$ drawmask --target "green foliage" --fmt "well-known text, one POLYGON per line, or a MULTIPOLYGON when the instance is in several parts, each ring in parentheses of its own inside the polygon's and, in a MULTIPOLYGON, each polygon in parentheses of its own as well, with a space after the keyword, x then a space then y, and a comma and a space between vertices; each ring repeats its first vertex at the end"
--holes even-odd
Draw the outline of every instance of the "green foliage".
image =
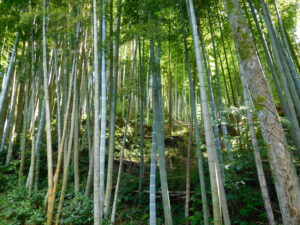
POLYGON ((204 220, 201 212, 197 210, 198 211, 195 211, 193 215, 188 217, 187 222, 188 220, 190 224, 193 225, 204 224, 203 222, 204 220))
MULTIPOLYGON (((225 183, 227 195, 228 204, 231 210, 231 214, 233 219, 234 224, 254 225, 255 224, 267 224, 267 220, 264 208, 263 200, 261 194, 257 176, 253 153, 251 150, 247 152, 239 152, 239 154, 235 155, 235 165, 231 168, 226 170, 226 179, 225 183), (256 214, 255 218, 253 218, 253 214, 256 214)), ((265 166, 264 170, 269 184, 272 183, 267 165, 263 165, 265 166)), ((269 188, 270 194, 275 190, 269 188)))
MULTIPOLYGON (((19 162, 17 161, 13 161, 7 166, 5 166, 1 164, 0 169, 0 181, 1 179, 0 186, 0 193, 4 192, 6 190, 14 188, 16 184, 17 176, 16 171, 18 171, 19 166, 19 162)), ((0 152, 0 158, 1 162, 5 161, 5 158, 6 154, 3 154, 6 152, 2 152, 1 154, 0 152)))
POLYGON ((139 183, 137 174, 129 173, 123 173, 119 193, 119 200, 116 216, 116 221, 126 222, 126 224, 137 225, 147 224, 149 217, 149 212, 148 195, 143 194, 142 197, 138 195, 137 191, 139 183), (138 207, 139 203, 143 203, 143 207, 138 207))
MULTIPOLYGON (((240 150, 234 152, 234 165, 225 168, 226 182, 226 189, 232 224, 241 225, 267 224, 267 221, 259 188, 254 160, 252 151, 244 151, 240 150), (253 214, 254 212, 256 216, 254 219, 253 214)), ((0 166, 0 177, 2 182, 0 184, 0 192, 6 190, 5 192, 0 194, 0 225, 21 224, 43 224, 45 216, 44 201, 46 190, 46 182, 41 183, 42 190, 34 192, 30 199, 27 195, 25 188, 19 187, 16 188, 17 172, 20 164, 15 159, 8 167, 0 166)), ((125 165, 121 181, 116 221, 117 224, 143 225, 148 223, 149 217, 149 196, 145 193, 141 196, 138 195, 138 173, 137 163, 132 162, 131 166, 125 165)), ((192 152, 191 165, 191 188, 190 215, 186 220, 183 215, 184 201, 179 198, 171 198, 174 224, 183 224, 188 220, 191 225, 203 224, 201 193, 200 189, 198 172, 195 154, 192 152)), ((92 224, 93 220, 93 211, 92 198, 85 197, 82 193, 75 195, 73 193, 73 188, 69 188, 66 196, 61 218, 61 224, 92 224)), ((177 138, 173 140, 172 145, 167 144, 169 151, 175 151, 175 148, 182 149, 179 156, 173 162, 174 170, 168 172, 169 186, 170 191, 185 191, 185 171, 184 166, 178 165, 185 165, 186 146, 187 138, 177 138)), ((132 148, 138 149, 138 146, 133 146, 136 138, 134 134, 136 133, 135 126, 131 126, 132 131, 128 136, 128 143, 132 143, 125 147, 130 156, 133 156, 132 148)), ((163 224, 164 218, 161 197, 158 193, 157 204, 157 224, 163 224)), ((205 173, 208 197, 210 198, 210 190, 207 161, 204 156, 205 173)), ((267 164, 264 164, 268 184, 272 184, 270 172, 267 164)), ((121 141, 123 124, 119 124, 120 128, 117 137, 118 142, 121 141)), ((157 191, 160 192, 160 184, 159 173, 157 170, 157 191)), ((142 189, 148 190, 149 180, 147 178, 142 189)), ((275 194, 274 190, 270 187, 270 195, 275 194)), ((262 151, 262 157, 265 158, 265 151, 262 151)), ((0 157, 3 161, 5 155, 4 153, 0 157)), ((84 178, 87 171, 80 175, 84 178)), ((272 202, 274 209, 278 206, 272 202)), ((68 186, 70 187, 74 186, 72 182, 68 186)), ((181 135, 187 136, 183 131, 181 135)), ((194 152, 194 145, 191 151, 194 152)), ((146 167, 146 177, 148 171, 146 167)), ((209 200, 209 205, 211 208, 211 203, 209 200)), ((105 225, 109 224, 106 220, 105 225)), ((27 159, 31 155, 27 155, 27 159)))
POLYGON ((26 197, 29 196, 24 187, 17 187, 10 191, 5 192, 0 195, 0 225, 27 225, 34 224, 36 225, 43 224, 44 220, 44 214, 43 210, 41 206, 43 206, 43 201, 45 197, 45 191, 34 191, 31 197, 26 197))
POLYGON ((65 198, 65 203, 62 212, 61 224, 62 224, 85 225, 94 223, 93 222, 93 204, 92 199, 87 197, 81 193, 76 194, 78 195, 67 195, 65 198))
MULTIPOLYGON (((233 97, 230 89, 234 89, 235 95, 239 97, 238 102, 242 101, 237 59, 236 53, 230 58, 229 53, 234 47, 230 26, 224 14, 224 9, 218 5, 221 1, 209 0, 200 0, 195 7, 209 61, 213 65, 212 40, 208 23, 208 6, 211 11, 210 17, 214 31, 219 60, 224 67, 220 68, 222 94, 230 139, 233 148, 234 162, 228 162, 225 156, 225 186, 232 223, 240 225, 263 224, 267 221, 258 182, 252 151, 248 151, 251 147, 244 106, 231 107, 228 101, 233 97), (229 88, 229 94, 225 93, 225 82, 229 85, 229 72, 233 77, 233 87, 229 88), (222 47, 226 49, 229 64, 225 66, 225 54, 222 47), (217 21, 217 10, 220 10, 221 24, 217 21)), ((169 61, 169 51, 171 52, 172 76, 175 95, 188 96, 188 86, 182 40, 180 3, 182 4, 188 38, 188 46, 192 44, 184 0, 125 0, 123 4, 122 24, 121 31, 120 68, 124 68, 126 78, 118 90, 118 96, 115 146, 117 159, 121 149, 124 125, 123 114, 126 110, 127 100, 130 93, 137 96, 141 92, 136 88, 140 78, 130 70, 135 66, 130 58, 132 53, 128 54, 128 49, 134 47, 135 43, 130 41, 140 38, 143 66, 144 80, 150 67, 148 58, 149 50, 149 38, 161 41, 161 72, 163 88, 168 87, 169 61)), ((0 47, 5 46, 0 59, 0 72, 5 72, 18 28, 21 34, 18 50, 16 68, 19 82, 25 83, 31 70, 31 46, 31 33, 34 38, 36 59, 33 66, 37 75, 41 73, 41 57, 42 0, 32 0, 32 10, 29 10, 29 0, 0 0, 0 47)), ((47 0, 47 44, 49 57, 55 41, 57 45, 58 63, 68 73, 72 66, 71 58, 73 55, 76 26, 80 21, 82 34, 80 38, 84 38, 88 61, 88 67, 92 67, 92 38, 91 25, 92 17, 91 2, 79 0, 47 0)), ((17 186, 17 175, 19 168, 19 160, 14 160, 7 166, 0 165, 0 225, 19 224, 43 224, 45 217, 44 201, 47 183, 47 166, 41 166, 39 187, 43 190, 37 191, 29 198, 25 188, 17 186)), ((124 172, 121 179, 117 217, 117 224, 127 224, 138 225, 147 224, 149 219, 149 194, 138 195, 140 146, 139 127, 139 110, 133 106, 125 148, 124 172)), ((187 142, 188 135, 185 128, 174 126, 173 135, 180 136, 170 140, 166 139, 166 156, 168 167, 168 183, 170 191, 185 191, 185 173, 187 142)), ((203 224, 202 206, 197 161, 193 145, 191 160, 191 190, 190 215, 186 220, 183 214, 184 202, 182 198, 170 197, 174 224, 183 224, 188 220, 190 224, 203 224)), ((93 211, 92 198, 85 197, 82 193, 74 195, 73 189, 69 188, 65 200, 61 218, 61 224, 93 224, 93 211)), ((288 34, 294 29, 296 15, 296 4, 285 0, 278 0, 283 22, 288 34)), ((145 179, 142 190, 149 190, 149 167, 151 144, 151 126, 145 126, 145 179)), ((84 187, 87 174, 88 164, 87 140, 83 137, 80 154, 80 178, 84 187)), ((157 224, 163 224, 164 219, 161 196, 157 194, 157 224)), ((210 208, 211 201, 207 158, 204 153, 205 177, 210 208)), ((57 121, 52 120, 52 133, 54 156, 57 151, 57 135, 56 131, 57 121)), ((26 147, 26 159, 22 186, 25 182, 31 152, 26 147)), ((271 180, 270 169, 264 164, 271 195, 275 193, 271 180)), ((46 165, 45 138, 41 147, 41 165, 46 165)), ((217 87, 215 66, 211 65, 213 90, 217 87)), ((265 99, 260 96, 255 101, 258 110, 264 106, 265 99)), ((273 6, 273 1, 269 1, 271 15, 277 27, 277 21, 273 6)), ((191 63, 193 76, 196 72, 193 52, 191 50, 191 63)), ((156 172, 157 193, 161 192, 159 172, 156 172)), ((199 96, 199 81, 195 75, 195 85, 196 95, 199 96)), ((289 130, 291 124, 286 120, 281 121, 285 129, 289 130)), ((245 48, 242 58, 247 59, 251 53, 245 48)), ((263 149, 261 134, 258 128, 259 146, 263 149)), ((0 161, 5 162, 6 151, 0 154, 0 161)), ((271 198, 275 213, 278 206, 275 200, 271 198)), ((151 107, 147 105, 150 121, 152 121, 151 107)), ((115 19, 117 2, 114 1, 113 15, 115 19)), ((68 186, 73 187, 72 170, 68 186)), ((115 34, 109 34, 107 44, 111 41, 115 34)), ((14 154, 16 159, 19 148, 15 145, 14 154)), ((150 72, 146 84, 151 87, 150 72)), ((258 39, 258 34, 254 32, 253 37, 258 39)), ((163 94, 167 96, 167 90, 163 89, 163 94)), ((107 19, 111 15, 107 9, 107 19)), ((263 159, 267 151, 262 151, 263 159)), ((261 9, 255 0, 256 7, 261 9)), ((266 61, 262 56, 262 64, 266 61)), ((287 137, 288 143, 292 138, 287 137)), ((200 121, 200 107, 198 109, 200 121)), ((99 19, 101 15, 99 6, 99 19)))

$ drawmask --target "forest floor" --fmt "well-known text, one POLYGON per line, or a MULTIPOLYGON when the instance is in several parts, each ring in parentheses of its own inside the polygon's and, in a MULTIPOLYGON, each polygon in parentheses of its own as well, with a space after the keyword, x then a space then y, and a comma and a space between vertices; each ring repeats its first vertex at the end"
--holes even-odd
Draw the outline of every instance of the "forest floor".
MULTIPOLYGON (((234 152, 234 163, 226 161, 226 152, 222 153, 225 160, 225 181, 228 203, 233 224, 244 225, 267 224, 266 216, 257 179, 256 170, 252 152, 242 149, 234 152)), ((149 217, 149 182, 151 139, 151 127, 145 126, 145 175, 143 183, 143 192, 140 196, 138 192, 139 182, 139 140, 135 124, 130 124, 126 147, 124 170, 121 181, 117 214, 117 224, 132 225, 147 225, 149 217)), ((15 158, 8 166, 0 166, 0 225, 43 224, 45 212, 46 179, 38 184, 38 190, 35 190, 30 198, 24 186, 25 181, 19 186, 17 182, 19 165, 19 160, 15 158)), ((168 175, 168 181, 174 224, 185 224, 184 211, 186 180, 186 160, 188 141, 188 127, 184 124, 176 124, 172 137, 166 136, 165 140, 168 175)), ((61 224, 92 224, 92 198, 84 197, 84 191, 88 169, 88 150, 83 148, 80 154, 80 171, 81 193, 74 195, 73 173, 72 168, 69 177, 68 189, 62 214, 61 224)), ((192 145, 191 164, 191 186, 190 215, 188 219, 191 225, 196 224, 202 224, 201 203, 201 198, 196 155, 192 145)), ((119 165, 118 160, 123 132, 123 124, 118 124, 116 132, 116 149, 114 165, 114 179, 119 165)), ((163 210, 160 189, 159 173, 157 169, 157 212, 158 224, 163 224, 163 210)), ((268 163, 264 163, 265 171, 276 215, 279 213, 268 163)), ((206 158, 204 153, 205 176, 208 196, 210 195, 209 178, 206 158)), ((40 177, 45 177, 47 173, 46 166, 41 166, 40 177)), ((30 153, 26 152, 26 171, 28 172, 30 153)), ((5 154, 0 154, 0 160, 4 162, 5 154)), ((42 158, 42 165, 46 165, 46 159, 42 158)), ((18 145, 15 145, 15 151, 18 151, 18 145)))

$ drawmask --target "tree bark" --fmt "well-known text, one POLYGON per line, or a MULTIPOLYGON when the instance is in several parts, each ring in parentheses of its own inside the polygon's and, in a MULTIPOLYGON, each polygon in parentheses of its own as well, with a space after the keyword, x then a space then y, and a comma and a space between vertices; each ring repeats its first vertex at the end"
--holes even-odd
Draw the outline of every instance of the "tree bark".
POLYGON ((225 8, 227 13, 234 38, 239 57, 241 74, 242 72, 245 76, 253 98, 255 107, 257 111, 265 142, 267 146, 271 169, 273 176, 284 224, 287 225, 295 225, 300 223, 300 215, 299 211, 300 207, 300 191, 298 179, 292 160, 292 157, 287 145, 283 129, 278 117, 278 115, 272 95, 270 91, 255 49, 254 43, 249 33, 247 24, 246 24, 240 8, 239 2, 235 0, 224 0, 225 8))
POLYGON ((276 225, 275 220, 268 191, 267 184, 264 172, 261 158, 257 139, 255 131, 254 123, 252 114, 251 110, 252 106, 249 92, 247 84, 244 76, 241 73, 241 77, 243 88, 245 103, 245 104, 247 108, 247 115, 252 144, 257 172, 260 186, 265 208, 267 214, 268 220, 270 225, 276 225))

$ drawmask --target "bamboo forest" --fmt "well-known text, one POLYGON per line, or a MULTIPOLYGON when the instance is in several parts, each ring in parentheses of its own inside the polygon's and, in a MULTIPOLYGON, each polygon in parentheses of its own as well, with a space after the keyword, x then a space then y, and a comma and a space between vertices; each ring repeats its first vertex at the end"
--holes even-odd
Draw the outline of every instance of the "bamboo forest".
POLYGON ((114 225, 300 225, 300 0, 0 0, 0 225, 114 225))

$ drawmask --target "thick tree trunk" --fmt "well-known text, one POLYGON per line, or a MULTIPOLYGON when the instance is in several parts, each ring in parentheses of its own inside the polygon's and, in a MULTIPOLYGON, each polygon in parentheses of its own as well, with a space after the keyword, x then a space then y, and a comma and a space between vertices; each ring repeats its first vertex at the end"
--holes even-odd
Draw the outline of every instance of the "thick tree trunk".
POLYGON ((270 199, 268 191, 267 184, 264 172, 261 158, 257 139, 255 129, 253 118, 251 110, 252 106, 249 92, 247 84, 244 76, 241 73, 241 77, 243 89, 244 94, 245 104, 247 108, 247 114, 249 127, 251 138, 252 145, 254 153, 255 162, 257 170, 258 177, 261 190, 264 203, 264 206, 267 214, 268 220, 270 225, 276 225, 275 221, 270 199))
POLYGON ((254 44, 249 33, 247 25, 241 12, 239 2, 235 0, 224 0, 226 11, 228 15, 236 46, 239 56, 241 73, 242 72, 247 80, 254 102, 254 104, 258 112, 258 117, 260 121, 264 139, 267 145, 269 159, 272 172, 282 215, 284 224, 287 225, 295 225, 300 223, 300 191, 298 179, 292 160, 292 157, 287 145, 283 129, 279 120, 275 105, 274 100, 270 91, 260 63, 256 53, 254 44))
MULTIPOLYGON (((271 71, 276 88, 279 96, 280 102, 283 108, 285 116, 290 120, 291 124, 292 138, 294 142, 298 152, 298 155, 300 155, 300 130, 298 121, 294 106, 289 91, 285 91, 285 94, 286 98, 284 98, 284 93, 279 80, 278 75, 268 47, 257 18, 255 13, 255 9, 252 1, 248 0, 259 35, 263 45, 265 55, 266 55, 268 65, 271 71)), ((284 90, 288 90, 286 83, 284 83, 284 90)), ((278 65, 282 65, 280 61, 278 65)), ((280 68, 280 72, 282 73, 283 72, 280 68)), ((286 80, 281 80, 284 81, 286 80)))

